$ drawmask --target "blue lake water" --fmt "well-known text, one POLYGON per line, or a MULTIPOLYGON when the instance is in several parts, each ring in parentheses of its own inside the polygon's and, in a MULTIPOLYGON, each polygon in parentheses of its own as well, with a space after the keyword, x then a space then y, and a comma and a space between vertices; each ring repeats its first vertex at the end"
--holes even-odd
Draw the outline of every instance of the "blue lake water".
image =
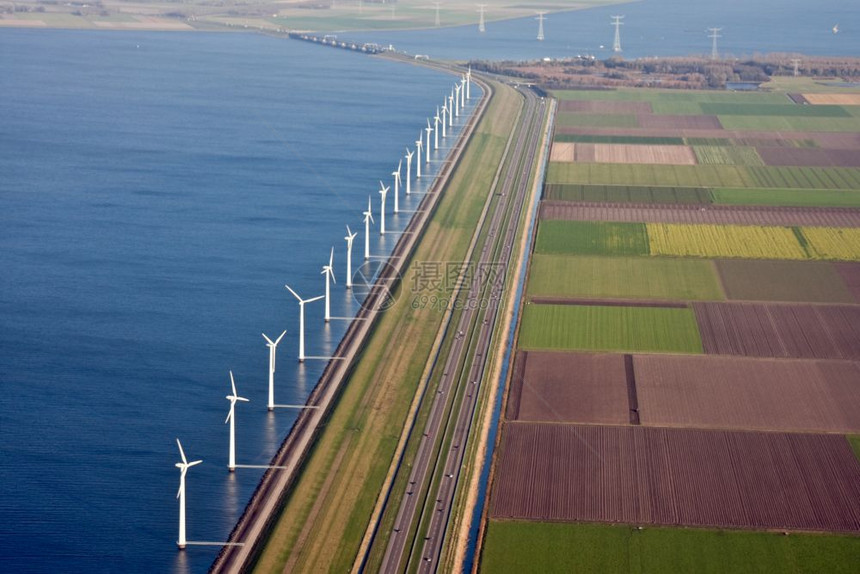
MULTIPOLYGON (((343 33, 344 38, 378 42, 414 54, 426 54, 432 58, 461 60, 476 59, 490 60, 556 58, 590 54, 602 60, 611 56, 614 34, 610 15, 625 15, 621 29, 622 55, 627 59, 655 56, 678 56, 711 54, 711 41, 706 30, 713 27, 722 28, 717 47, 720 53, 740 56, 771 52, 788 52, 818 55, 860 56, 860 2, 845 0, 721 0, 643 0, 626 4, 548 15, 544 23, 545 41, 537 42, 538 22, 532 18, 487 23, 485 34, 478 33, 477 22, 473 25, 445 29, 401 32, 343 33), (838 24, 840 32, 833 34, 832 27, 838 24)), ((440 17, 444 23, 444 4, 440 17)))
MULTIPOLYGON (((275 336, 288 329, 277 356, 276 403, 303 403, 321 373, 324 361, 298 362, 298 307, 283 285, 287 282, 306 298, 325 292, 321 269, 334 245, 337 284, 332 291, 332 315, 349 318, 359 305, 345 289, 345 224, 359 232, 353 252, 354 269, 362 262, 364 232, 361 213, 371 194, 378 223, 378 180, 389 182, 399 159, 453 84, 452 76, 349 52, 256 35, 0 30, 0 259, 0 427, 3 461, 0 471, 0 569, 5 572, 203 572, 219 548, 195 547, 177 552, 177 436, 191 459, 205 460, 188 472, 188 540, 224 541, 263 472, 246 468, 227 473, 228 370, 234 370, 239 393, 252 401, 237 406, 237 463, 266 464, 289 429, 296 414, 286 410, 266 411, 268 351, 260 332, 275 336)), ((321 301, 307 307, 307 354, 329 356, 347 327, 342 319, 323 326, 321 301)), ((393 248, 397 236, 372 234, 371 250, 379 256, 393 248)), ((409 215, 388 213, 388 229, 403 228, 409 215)), ((401 197, 401 209, 415 209, 421 196, 401 197)), ((433 153, 432 172, 440 166, 442 151, 433 153)))

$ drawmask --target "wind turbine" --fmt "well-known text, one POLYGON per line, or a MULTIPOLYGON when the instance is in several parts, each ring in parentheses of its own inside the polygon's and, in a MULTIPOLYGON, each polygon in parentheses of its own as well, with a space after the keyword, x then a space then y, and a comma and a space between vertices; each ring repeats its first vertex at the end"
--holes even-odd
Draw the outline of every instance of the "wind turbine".
POLYGON ((202 460, 188 462, 178 437, 176 440, 180 453, 182 461, 174 465, 181 470, 180 480, 180 484, 177 496, 179 500, 179 529, 177 545, 179 549, 185 549, 187 543, 186 536, 186 518, 185 479, 188 468, 202 463, 202 460))
POLYGON ((380 234, 383 235, 385 234, 385 204, 386 196, 390 188, 385 186, 381 180, 380 183, 381 188, 379 192, 381 196, 381 213, 380 234))
POLYGON ((374 221, 372 217, 371 204, 371 198, 369 195, 368 200, 368 207, 367 211, 363 212, 364 217, 365 229, 365 260, 369 259, 370 256, 369 251, 369 233, 370 223, 374 221))
POLYGON ((445 98, 445 103, 441 109, 442 115, 441 114, 442 136, 443 138, 447 137, 446 134, 446 126, 447 122, 446 117, 448 113, 447 98, 445 98))
POLYGON ((460 116, 460 98, 461 86, 458 82, 454 87, 454 89, 456 94, 454 100, 455 98, 455 116, 458 117, 460 116))
POLYGON ((428 117, 427 122, 427 127, 425 128, 426 134, 426 140, 427 140, 425 149, 426 157, 426 162, 429 163, 430 161, 430 136, 433 131, 433 129, 430 124, 430 120, 428 117))
POLYGON ((406 149, 407 168, 406 187, 405 195, 410 195, 411 191, 411 164, 414 153, 407 148, 406 149))
POLYGON ((230 401, 230 409, 225 421, 225 425, 229 421, 230 425, 229 456, 228 469, 231 472, 235 471, 236 466, 235 461, 235 405, 237 401, 249 402, 249 399, 238 396, 232 371, 230 371, 232 394, 225 397, 230 401))
POLYGON ((329 264, 322 267, 321 275, 323 273, 326 277, 325 304, 325 322, 330 322, 330 280, 336 283, 333 268, 333 248, 332 246, 330 254, 329 264))
POLYGON ((352 274, 351 269, 351 265, 352 251, 353 241, 357 234, 357 232, 352 233, 348 225, 346 226, 347 232, 347 236, 344 237, 347 243, 347 257, 346 288, 349 289, 352 287, 352 282, 351 278, 352 274))
POLYGON ((439 110, 438 105, 436 109, 436 114, 434 118, 434 150, 438 150, 439 146, 439 125, 440 121, 439 110))
POLYGON ((268 398, 268 410, 270 411, 274 410, 274 374, 275 370, 277 346, 286 333, 285 329, 280 336, 273 342, 265 333, 262 333, 263 338, 266 340, 266 344, 269 349, 269 375, 268 398))
POLYGON ((451 93, 448 97, 448 113, 449 127, 453 127, 454 94, 452 89, 451 93))
POLYGON ((401 178, 402 158, 399 163, 396 171, 392 172, 391 176, 394 176, 394 212, 395 214, 399 212, 399 205, 398 201, 399 195, 399 186, 401 182, 401 178))
POLYGON ((466 76, 467 83, 466 84, 466 99, 471 99, 470 93, 471 77, 471 67, 469 64, 466 76))
POLYGON ((324 295, 319 296, 305 300, 304 300, 291 288, 287 284, 284 288, 288 289, 299 302, 300 308, 300 330, 299 353, 299 362, 304 362, 305 358, 304 333, 304 305, 324 298, 324 295))
POLYGON ((467 81, 465 75, 461 76, 460 85, 461 88, 460 93, 461 101, 460 103, 461 107, 465 109, 466 91, 466 87, 467 81))
POLYGON ((421 132, 419 132, 419 139, 415 141, 417 149, 416 165, 417 173, 416 177, 421 179, 421 165, 422 149, 423 145, 421 132))

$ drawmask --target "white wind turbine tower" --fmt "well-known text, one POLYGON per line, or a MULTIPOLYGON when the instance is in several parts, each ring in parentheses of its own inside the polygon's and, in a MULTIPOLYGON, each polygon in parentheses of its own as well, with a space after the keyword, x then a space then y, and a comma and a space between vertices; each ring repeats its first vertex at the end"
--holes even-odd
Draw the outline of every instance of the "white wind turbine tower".
POLYGON ((460 85, 461 88, 460 93, 461 101, 460 103, 461 107, 465 109, 466 91, 466 85, 467 81, 465 75, 461 76, 460 85))
POLYGON ((323 266, 321 273, 326 276, 325 303, 325 322, 329 322, 331 317, 330 316, 330 281, 336 283, 333 268, 333 246, 330 253, 330 257, 328 265, 323 266))
POLYGON ((347 224, 346 228, 347 230, 347 236, 344 237, 347 243, 346 288, 349 289, 352 287, 352 282, 351 278, 352 274, 351 269, 351 265, 353 240, 357 236, 357 232, 352 232, 347 224))
POLYGON ((269 374, 268 397, 268 410, 270 411, 274 410, 274 375, 275 371, 277 346, 286 333, 285 329, 280 336, 273 342, 265 333, 262 333, 263 338, 266 340, 266 344, 269 349, 269 374))
POLYGON ((422 149, 423 145, 421 132, 419 132, 419 139, 415 141, 417 149, 416 166, 417 172, 416 177, 421 179, 421 165, 422 149))
POLYGON ((431 127, 429 117, 427 120, 427 127, 425 128, 426 134, 426 146, 425 150, 426 158, 426 162, 429 163, 430 161, 430 136, 434 129, 431 127))
POLYGON ((402 158, 399 163, 396 171, 392 172, 391 176, 394 176, 394 210, 393 210, 395 214, 399 212, 399 205, 398 201, 399 195, 399 186, 402 180, 401 178, 402 158))
POLYGON ((455 93, 456 94, 454 99, 455 103, 455 116, 458 117, 460 116, 460 98, 461 86, 458 82, 454 87, 455 93))
POLYGON ((436 109, 436 114, 434 118, 434 150, 438 150, 439 146, 439 125, 440 121, 439 110, 438 105, 436 109))
POLYGON ((380 181, 381 188, 379 192, 381 196, 381 204, 380 215, 381 219, 380 228, 380 235, 385 235, 385 204, 386 196, 390 188, 384 185, 382 181, 380 181))
POLYGON ((365 260, 368 260, 370 256, 369 247, 369 238, 370 236, 369 231, 370 227, 370 223, 374 221, 372 217, 371 204, 371 198, 369 195, 368 200, 368 207, 367 211, 363 212, 364 217, 365 229, 365 254, 364 256, 365 260))
POLYGON ((407 160, 407 168, 406 187, 405 191, 406 195, 410 195, 411 191, 411 164, 414 153, 407 148, 405 157, 407 160))
POLYGON ((466 76, 467 83, 466 84, 466 99, 469 100, 471 99, 470 93, 471 77, 472 77, 471 70, 471 66, 469 65, 466 76))
POLYGON ((446 124, 447 122, 446 117, 448 113, 447 98, 444 98, 445 103, 441 109, 441 113, 442 113, 441 117, 442 135, 443 138, 446 138, 446 124))
POLYGON ((230 401, 230 410, 224 423, 230 422, 229 445, 229 453, 228 470, 231 472, 235 471, 236 466, 235 459, 235 405, 237 401, 249 402, 249 399, 238 396, 232 371, 230 371, 232 394, 225 397, 230 401))
POLYGON ((539 17, 535 18, 539 21, 539 26, 537 38, 538 41, 542 41, 545 39, 544 34, 544 28, 543 24, 545 19, 546 12, 537 12, 539 17))
POLYGON ((478 31, 481 33, 485 32, 485 23, 484 12, 487 5, 485 4, 480 4, 476 6, 478 6, 480 15, 478 31))
POLYGON ((453 89, 451 93, 448 97, 448 113, 449 127, 453 127, 453 121, 454 99, 454 92, 453 89))
POLYGON ((178 437, 176 440, 178 445, 182 461, 174 465, 181 470, 180 480, 180 484, 177 496, 179 500, 179 528, 177 545, 179 549, 185 549, 187 544, 186 535, 186 511, 185 488, 185 479, 188 468, 202 463, 202 460, 188 462, 178 437))
POLYGON ((304 362, 305 358, 304 331, 304 305, 324 298, 324 295, 319 296, 305 300, 302 299, 289 285, 285 285, 285 288, 288 289, 299 302, 300 310, 300 330, 299 353, 299 362, 304 362))

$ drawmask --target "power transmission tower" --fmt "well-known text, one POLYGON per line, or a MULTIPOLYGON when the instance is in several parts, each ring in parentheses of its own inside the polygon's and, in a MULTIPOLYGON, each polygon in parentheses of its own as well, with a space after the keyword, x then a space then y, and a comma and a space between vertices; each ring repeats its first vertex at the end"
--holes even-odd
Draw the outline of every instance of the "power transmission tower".
POLYGON ((712 43, 711 60, 718 60, 717 39, 722 36, 717 33, 723 29, 721 28, 709 28, 708 30, 712 33, 708 36, 712 39, 712 43))
POLYGON ((440 26, 440 9, 441 3, 437 2, 434 3, 436 9, 435 20, 435 26, 438 27, 440 26))
POLYGON ((487 5, 485 4, 481 4, 476 6, 478 6, 480 15, 478 31, 481 33, 485 32, 485 26, 484 11, 487 5))
POLYGON ((539 22, 539 26, 537 38, 538 41, 542 41, 545 40, 543 22, 544 24, 545 16, 546 12, 538 12, 538 17, 536 18, 539 22))
POLYGON ((620 32, 620 26, 624 24, 620 21, 625 17, 622 15, 620 16, 610 16, 613 20, 613 24, 615 27, 615 33, 613 45, 613 52, 618 53, 622 51, 621 47, 620 32))
POLYGON ((793 73, 794 77, 800 76, 799 75, 799 65, 801 61, 799 58, 795 58, 790 61, 793 63, 793 73))

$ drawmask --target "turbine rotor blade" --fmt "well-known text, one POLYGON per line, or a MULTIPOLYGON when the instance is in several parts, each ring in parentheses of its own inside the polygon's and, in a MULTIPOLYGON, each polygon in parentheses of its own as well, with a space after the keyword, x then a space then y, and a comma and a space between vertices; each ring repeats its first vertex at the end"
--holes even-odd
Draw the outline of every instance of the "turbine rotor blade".
POLYGON ((281 334, 276 340, 274 344, 276 346, 277 346, 286 333, 288 331, 284 330, 281 334))
POLYGON ((304 303, 308 303, 316 301, 324 298, 326 296, 322 295, 304 301, 304 303))
POLYGON ((233 397, 237 396, 236 385, 235 387, 235 382, 232 371, 229 371, 230 375, 232 392, 233 397))
POLYGON ((233 409, 231 404, 231 408, 224 422, 224 424, 228 423, 232 417, 233 415, 233 409))
POLYGON ((264 333, 262 333, 263 338, 266 340, 269 345, 273 345, 276 343, 273 343, 271 339, 264 333))
POLYGON ((295 298, 299 300, 300 302, 302 301, 300 296, 288 285, 285 285, 285 288, 291 292, 295 298))
POLYGON ((200 464, 204 461, 202 459, 200 460, 193 461, 186 466, 190 467, 195 466, 200 464))
POLYGON ((182 459, 182 463, 187 465, 187 459, 181 444, 178 438, 176 440, 180 453, 182 459))

